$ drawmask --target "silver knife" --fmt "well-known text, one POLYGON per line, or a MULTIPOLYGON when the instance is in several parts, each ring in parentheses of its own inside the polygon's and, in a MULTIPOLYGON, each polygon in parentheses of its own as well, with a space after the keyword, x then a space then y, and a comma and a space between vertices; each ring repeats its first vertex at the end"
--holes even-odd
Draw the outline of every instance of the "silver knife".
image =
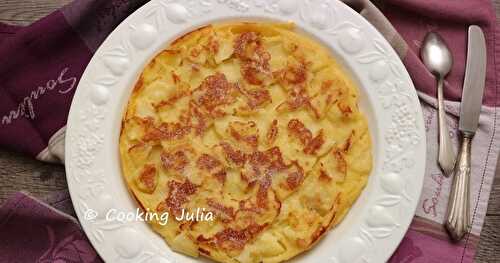
POLYGON ((467 62, 460 111, 459 129, 462 135, 462 141, 455 165, 453 182, 449 202, 445 226, 453 240, 457 241, 461 240, 471 227, 470 208, 470 202, 471 142, 478 127, 480 113, 485 85, 487 56, 485 38, 483 32, 479 26, 470 26, 468 30, 468 39, 467 62))

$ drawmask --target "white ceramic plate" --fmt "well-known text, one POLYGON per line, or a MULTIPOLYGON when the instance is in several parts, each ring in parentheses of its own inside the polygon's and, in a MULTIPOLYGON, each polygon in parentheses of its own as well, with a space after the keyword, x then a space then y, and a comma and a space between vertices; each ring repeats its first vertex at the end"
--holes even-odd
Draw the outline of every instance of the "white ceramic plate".
POLYGON ((368 117, 374 144, 374 167, 367 186, 343 222, 329 233, 312 250, 297 258, 293 262, 386 262, 402 239, 413 217, 422 187, 425 165, 425 136, 420 105, 412 83, 406 70, 395 52, 378 31, 358 14, 338 0, 152 0, 129 17, 109 36, 96 53, 87 68, 81 80, 73 101, 67 126, 66 159, 67 178, 73 203, 83 228, 95 248, 104 260, 112 262, 195 262, 204 260, 190 258, 171 251, 161 238, 150 229, 147 223, 138 221, 119 222, 106 220, 105 215, 111 210, 134 213, 138 206, 128 191, 121 174, 118 146, 122 115, 133 86, 144 66, 157 53, 182 34, 209 23, 225 20, 274 20, 295 22, 299 29, 327 45, 359 85, 361 92, 361 109, 368 117))

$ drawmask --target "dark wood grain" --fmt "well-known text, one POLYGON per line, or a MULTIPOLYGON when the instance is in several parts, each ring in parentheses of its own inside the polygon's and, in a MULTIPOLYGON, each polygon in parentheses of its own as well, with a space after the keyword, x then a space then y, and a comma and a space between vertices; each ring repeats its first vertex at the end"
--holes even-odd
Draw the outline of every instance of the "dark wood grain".
POLYGON ((36 197, 42 197, 53 192, 67 189, 67 185, 64 168, 62 165, 47 164, 37 161, 32 158, 18 154, 0 150, 0 203, 13 193, 20 191, 27 191, 36 197))
POLYGON ((476 263, 489 263, 500 262, 500 230, 500 216, 496 215, 488 215, 485 220, 484 226, 482 231, 477 253, 476 256, 476 263))
MULTIPOLYGON (((2 150, 0 150, 0 204, 11 194, 18 191, 28 191, 35 196, 42 197, 55 191, 67 189, 64 168, 60 165, 56 165, 46 164, 36 161, 31 158, 2 150)), ((486 217, 476 257, 476 262, 483 263, 500 262, 500 169, 497 169, 497 175, 493 186, 486 217)), ((36 20, 48 14, 57 8, 71 1, 72 0, 0 0, 0 22, 4 22, 19 25, 27 25, 36 20)), ((497 14, 500 14, 500 0, 494 0, 495 6, 497 10, 497 14)))
POLYGON ((498 216, 500 216, 500 171, 498 171, 500 169, 498 165, 497 164, 497 172, 495 180, 491 190, 490 199, 488 207, 487 215, 498 216))
POLYGON ((0 21, 9 23, 17 25, 27 25, 36 20, 44 16, 65 4, 71 2, 71 0, 0 0, 0 21))
MULTIPOLYGON (((492 187, 485 220, 481 234, 477 253, 475 259, 477 263, 487 263, 500 262, 500 158, 497 164, 496 176, 492 187)), ((500 0, 497 2, 497 6, 500 7, 500 0)), ((496 10, 499 15, 500 8, 496 10)))

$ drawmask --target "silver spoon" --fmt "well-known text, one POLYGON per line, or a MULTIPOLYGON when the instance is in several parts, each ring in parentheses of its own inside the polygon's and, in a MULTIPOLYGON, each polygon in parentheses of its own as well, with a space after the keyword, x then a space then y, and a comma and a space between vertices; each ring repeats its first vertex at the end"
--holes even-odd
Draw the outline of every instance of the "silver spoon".
POLYGON ((443 39, 436 33, 431 32, 425 37, 421 52, 421 57, 424 63, 431 73, 436 76, 438 83, 438 108, 439 130, 439 145, 438 162, 446 177, 450 176, 453 172, 455 161, 455 156, 446 123, 445 115, 443 89, 444 79, 451 69, 453 62, 452 55, 443 39))

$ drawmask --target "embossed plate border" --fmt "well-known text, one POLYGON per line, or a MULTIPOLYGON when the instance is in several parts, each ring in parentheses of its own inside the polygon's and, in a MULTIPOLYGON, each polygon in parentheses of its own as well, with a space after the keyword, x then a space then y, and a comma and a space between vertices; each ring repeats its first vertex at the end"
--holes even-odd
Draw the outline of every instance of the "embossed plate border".
POLYGON ((392 48, 379 32, 358 14, 338 0, 152 0, 121 23, 96 52, 81 79, 72 104, 67 127, 66 162, 67 179, 73 203, 84 230, 95 248, 104 260, 114 262, 196 262, 200 261, 172 252, 168 247, 144 222, 107 222, 103 215, 112 208, 122 211, 135 211, 137 205, 129 193, 122 179, 119 162, 118 145, 122 113, 135 82, 144 65, 172 40, 186 32, 214 21, 237 19, 252 20, 267 19, 295 22, 299 28, 327 45, 359 84, 361 92, 361 108, 367 114, 374 144, 374 168, 366 188, 342 223, 328 234, 310 251, 292 261, 299 262, 330 262, 334 263, 379 262, 387 261, 402 239, 413 217, 422 188, 425 165, 425 134, 420 104, 408 73, 392 48))

